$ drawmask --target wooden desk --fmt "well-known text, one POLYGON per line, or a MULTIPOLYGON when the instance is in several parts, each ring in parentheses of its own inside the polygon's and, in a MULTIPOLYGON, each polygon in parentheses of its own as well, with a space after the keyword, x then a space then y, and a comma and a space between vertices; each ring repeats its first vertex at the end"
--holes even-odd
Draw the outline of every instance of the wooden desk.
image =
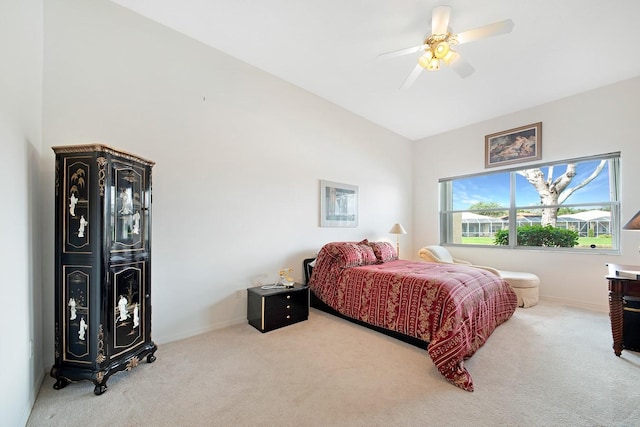
POLYGON ((619 276, 615 273, 620 270, 627 270, 640 271, 640 266, 607 263, 609 270, 607 277, 609 290, 609 302, 610 316, 613 340, 613 350, 618 357, 624 348, 623 337, 623 329, 624 297, 640 297, 640 280, 636 280, 619 276))

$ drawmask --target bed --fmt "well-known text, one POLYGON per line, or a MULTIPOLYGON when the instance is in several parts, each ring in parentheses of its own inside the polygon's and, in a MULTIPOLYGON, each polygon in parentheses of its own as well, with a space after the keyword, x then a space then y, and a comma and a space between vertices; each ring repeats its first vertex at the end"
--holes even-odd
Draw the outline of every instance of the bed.
POLYGON ((471 266, 398 260, 394 246, 386 242, 371 242, 364 240, 360 242, 332 242, 323 246, 314 260, 304 260, 305 274, 312 296, 312 306, 341 316, 417 345, 424 346, 440 373, 451 383, 467 391, 473 391, 473 379, 464 364, 487 340, 495 328, 512 317, 517 305, 517 295, 503 279, 489 271, 471 266))

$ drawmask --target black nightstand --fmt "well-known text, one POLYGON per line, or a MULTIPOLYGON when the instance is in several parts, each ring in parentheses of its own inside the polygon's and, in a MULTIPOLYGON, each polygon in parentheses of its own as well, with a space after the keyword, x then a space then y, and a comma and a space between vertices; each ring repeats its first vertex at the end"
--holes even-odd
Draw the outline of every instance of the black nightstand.
POLYGON ((248 288, 247 316, 248 322, 257 329, 264 333, 279 328, 308 319, 309 309, 309 291, 307 286, 296 283, 293 288, 269 289, 263 289, 260 287, 248 288))

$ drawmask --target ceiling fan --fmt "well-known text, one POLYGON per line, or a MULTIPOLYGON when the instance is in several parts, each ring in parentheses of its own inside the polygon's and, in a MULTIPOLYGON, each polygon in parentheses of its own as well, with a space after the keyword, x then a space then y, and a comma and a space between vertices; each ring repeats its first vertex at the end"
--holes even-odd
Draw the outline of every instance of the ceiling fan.
POLYGON ((460 77, 465 78, 469 76, 474 72, 474 68, 457 53, 451 47, 484 38, 508 33, 512 31, 515 23, 510 19, 504 20, 453 35, 448 27, 451 10, 451 6, 438 6, 432 10, 432 32, 420 45, 378 55, 378 59, 387 59, 421 51, 425 52, 417 59, 418 63, 402 85, 402 89, 407 89, 413 84, 423 70, 437 71, 442 63, 450 66, 460 77))

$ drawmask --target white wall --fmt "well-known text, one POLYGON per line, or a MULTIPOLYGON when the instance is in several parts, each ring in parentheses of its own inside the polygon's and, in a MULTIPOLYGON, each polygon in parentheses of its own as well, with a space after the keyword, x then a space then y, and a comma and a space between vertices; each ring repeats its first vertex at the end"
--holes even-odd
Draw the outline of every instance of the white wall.
POLYGON ((0 290, 2 333, 0 339, 0 426, 18 426, 26 423, 38 389, 43 377, 40 257, 40 218, 39 211, 42 69, 42 0, 11 0, 0 2, 0 57, 2 61, 0 68, 0 140, 3 161, 0 170, 0 193, 3 197, 0 221, 3 225, 0 232, 0 271, 2 275, 0 290))
MULTIPOLYGON (((388 231, 395 222, 401 222, 411 231, 412 143, 315 96, 109 2, 101 1, 52 0, 45 2, 45 32, 43 120, 45 179, 53 190, 53 153, 48 147, 98 141, 158 162, 153 170, 153 241, 152 246, 153 338, 160 343, 246 320, 246 288, 274 278, 281 267, 294 267, 294 277, 302 280, 301 259, 313 255, 326 241, 368 239, 395 241, 388 231), (360 186, 360 225, 356 228, 319 228, 319 182, 321 178, 360 186)), ((53 331, 53 191, 45 195, 43 242, 46 248, 43 258, 45 275, 44 314, 45 331, 53 331)), ((409 236, 401 239, 405 253, 413 253, 409 236)), ((53 348, 52 334, 45 334, 46 348, 53 348)), ((45 354, 47 364, 53 363, 53 354, 45 354)))
MULTIPOLYGON (((640 173, 637 163, 640 153, 638 138, 637 119, 640 112, 640 77, 624 82, 490 120, 416 142, 414 157, 414 220, 413 246, 417 250, 424 245, 439 243, 438 222, 438 178, 484 172, 484 135, 540 121, 542 125, 542 161, 553 161, 617 151, 621 151, 621 213, 623 224, 640 209, 640 195, 638 188, 640 173)), ((489 265, 506 270, 531 271, 541 277, 540 293, 542 297, 607 311, 608 298, 605 262, 640 264, 638 251, 640 232, 622 231, 620 256, 579 253, 553 253, 541 251, 450 247, 451 252, 460 259, 468 259, 479 265, 489 265)))

